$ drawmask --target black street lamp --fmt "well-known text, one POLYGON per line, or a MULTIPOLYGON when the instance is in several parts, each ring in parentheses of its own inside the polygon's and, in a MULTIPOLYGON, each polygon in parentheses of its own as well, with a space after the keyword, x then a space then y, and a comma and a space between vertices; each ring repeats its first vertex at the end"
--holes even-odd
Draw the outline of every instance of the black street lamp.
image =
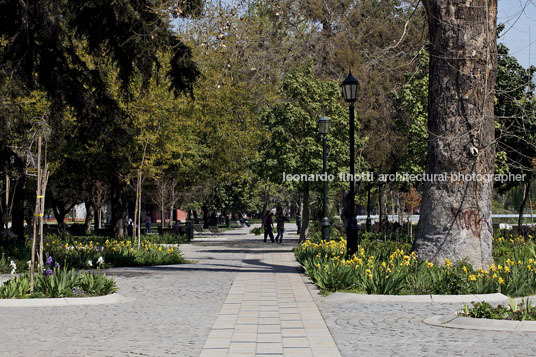
POLYGON ((357 236, 357 221, 355 211, 355 134, 354 103, 357 99, 359 84, 356 78, 354 78, 350 72, 348 76, 341 84, 341 89, 344 100, 350 103, 349 109, 350 117, 349 129, 350 149, 350 181, 349 204, 349 209, 347 223, 347 255, 350 256, 357 252, 358 241, 357 236))
POLYGON ((328 218, 327 201, 327 156, 326 137, 329 131, 329 127, 330 121, 328 117, 323 116, 318 120, 319 130, 323 137, 323 173, 324 177, 323 190, 323 210, 322 229, 322 240, 329 240, 330 232, 329 234, 330 227, 330 223, 328 218))

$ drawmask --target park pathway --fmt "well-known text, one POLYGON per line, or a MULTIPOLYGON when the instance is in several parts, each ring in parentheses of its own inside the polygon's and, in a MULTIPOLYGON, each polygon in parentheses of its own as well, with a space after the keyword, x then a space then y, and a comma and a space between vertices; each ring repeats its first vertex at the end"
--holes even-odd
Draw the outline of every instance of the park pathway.
POLYGON ((321 356, 326 357, 341 356, 322 316, 305 284, 291 250, 297 244, 297 239, 291 235, 294 239, 289 239, 282 245, 266 243, 260 248, 251 248, 245 259, 242 266, 237 274, 201 353, 201 357, 230 356, 321 356))

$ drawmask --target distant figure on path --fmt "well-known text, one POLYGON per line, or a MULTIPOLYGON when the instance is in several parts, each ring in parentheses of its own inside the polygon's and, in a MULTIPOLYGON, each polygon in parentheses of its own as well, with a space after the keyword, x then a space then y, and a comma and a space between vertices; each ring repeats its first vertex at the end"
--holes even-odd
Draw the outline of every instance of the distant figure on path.
POLYGON ((150 214, 147 214, 146 217, 146 223, 145 221, 146 227, 146 234, 149 233, 151 233, 151 229, 152 219, 150 214))
POLYGON ((274 243, 273 227, 272 212, 270 211, 266 211, 266 212, 263 223, 264 233, 264 242, 267 242, 267 237, 269 234, 272 243, 274 243))
POLYGON ((283 209, 279 208, 277 212, 276 219, 276 221, 277 235, 275 239, 277 243, 282 243, 282 241, 284 233, 284 225, 285 221, 288 221, 287 217, 283 214, 283 209), (279 242, 278 240, 279 237, 279 242))

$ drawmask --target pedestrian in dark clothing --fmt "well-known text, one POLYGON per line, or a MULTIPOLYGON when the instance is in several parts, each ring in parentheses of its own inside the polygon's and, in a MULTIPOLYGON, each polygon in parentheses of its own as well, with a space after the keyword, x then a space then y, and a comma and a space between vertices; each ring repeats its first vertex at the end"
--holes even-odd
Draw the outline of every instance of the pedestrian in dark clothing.
POLYGON ((267 211, 265 215, 264 222, 263 221, 264 235, 264 242, 267 242, 267 237, 270 236, 271 242, 274 243, 273 226, 272 213, 271 211, 267 211))
POLYGON ((146 233, 150 233, 151 231, 152 218, 151 218, 150 214, 147 214, 146 217, 146 233))
POLYGON ((276 221, 277 235, 275 239, 277 243, 282 243, 283 236, 284 234, 284 222, 288 220, 286 216, 283 214, 283 210, 279 209, 276 216, 276 221), (279 242, 278 240, 279 237, 279 242))

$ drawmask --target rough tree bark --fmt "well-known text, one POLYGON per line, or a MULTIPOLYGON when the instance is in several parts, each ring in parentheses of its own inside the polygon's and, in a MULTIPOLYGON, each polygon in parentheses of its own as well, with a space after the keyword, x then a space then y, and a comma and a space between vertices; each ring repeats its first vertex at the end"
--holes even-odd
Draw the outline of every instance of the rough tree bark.
POLYGON ((476 268, 489 266, 492 262, 492 236, 491 203, 493 182, 451 180, 455 174, 492 174, 494 170, 495 147, 494 142, 494 92, 497 61, 496 30, 497 0, 423 0, 428 14, 430 42, 429 110, 428 119, 429 139, 426 169, 427 174, 449 174, 449 182, 427 181, 424 186, 420 220, 413 249, 419 257, 443 265, 446 259, 453 261, 465 259, 476 268))
POLYGON ((127 209, 125 195, 125 191, 124 187, 116 176, 114 176, 111 181, 111 203, 112 219, 111 223, 113 231, 114 237, 123 238, 125 237, 125 230, 127 213, 127 209))
POLYGON ((94 208, 91 202, 85 202, 86 214, 84 226, 84 231, 88 236, 91 232, 91 226, 95 215, 94 214, 94 208))
POLYGON ((11 232, 17 236, 20 241, 25 241, 24 230, 24 226, 25 218, 24 213, 25 204, 25 192, 24 188, 27 179, 26 175, 21 175, 19 179, 15 188, 13 199, 12 214, 12 221, 11 232))

